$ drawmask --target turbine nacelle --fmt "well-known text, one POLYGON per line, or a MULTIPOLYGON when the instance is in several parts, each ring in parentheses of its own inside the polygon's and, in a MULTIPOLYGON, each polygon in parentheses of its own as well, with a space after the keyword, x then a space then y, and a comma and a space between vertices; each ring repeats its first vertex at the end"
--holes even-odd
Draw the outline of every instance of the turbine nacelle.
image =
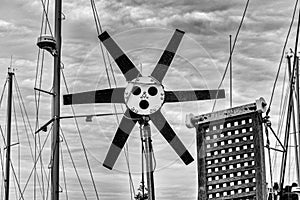
POLYGON ((125 103, 128 108, 133 112, 140 115, 149 115, 154 113, 159 110, 162 106, 164 102, 165 98, 165 93, 162 85, 156 80, 153 77, 141 76, 129 82, 128 85, 125 90, 124 95, 125 103))

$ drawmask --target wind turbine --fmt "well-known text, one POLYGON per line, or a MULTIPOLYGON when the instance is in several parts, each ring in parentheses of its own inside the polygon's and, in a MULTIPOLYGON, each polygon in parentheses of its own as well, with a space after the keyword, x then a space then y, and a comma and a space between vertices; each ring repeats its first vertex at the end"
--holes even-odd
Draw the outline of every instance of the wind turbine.
POLYGON ((117 44, 106 31, 99 35, 99 38, 113 58, 128 82, 127 87, 91 91, 72 94, 64 95, 64 105, 77 104, 102 103, 121 103, 125 104, 127 108, 117 130, 111 145, 109 149, 103 164, 107 169, 112 169, 119 155, 134 127, 138 121, 143 127, 146 146, 147 162, 147 172, 150 200, 154 200, 154 187, 152 161, 152 151, 150 127, 148 122, 151 121, 175 151, 182 161, 187 165, 193 161, 193 158, 174 131, 161 112, 162 106, 166 103, 171 103, 191 101, 216 99, 225 97, 225 93, 223 89, 219 90, 199 90, 177 91, 166 91, 163 87, 162 82, 172 62, 184 34, 185 33, 177 28, 150 76, 143 76, 137 68, 117 44))

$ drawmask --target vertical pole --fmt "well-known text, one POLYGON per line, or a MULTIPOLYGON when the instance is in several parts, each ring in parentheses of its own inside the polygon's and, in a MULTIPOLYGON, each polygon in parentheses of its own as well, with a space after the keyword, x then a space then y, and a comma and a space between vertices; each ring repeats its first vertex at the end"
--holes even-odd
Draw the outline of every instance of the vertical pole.
POLYGON ((12 90, 13 78, 12 78, 14 74, 13 72, 8 72, 8 89, 7 108, 7 131, 6 152, 7 150, 6 157, 6 162, 5 177, 4 181, 5 187, 5 200, 9 200, 9 187, 10 169, 10 161, 11 143, 11 120, 12 102, 12 90))
POLYGON ((295 104, 297 102, 293 102, 292 118, 292 122, 294 137, 295 151, 295 155, 296 169, 297 181, 299 184, 299 172, 300 174, 299 167, 299 161, 298 163, 299 159, 298 154, 297 143, 298 145, 297 138, 297 132, 296 119, 295 104))
POLYGON ((61 57, 61 22, 62 4, 62 0, 55 0, 55 27, 56 49, 56 53, 54 56, 54 64, 53 87, 53 93, 54 93, 52 105, 52 116, 54 120, 53 123, 53 128, 51 146, 52 163, 51 170, 51 200, 59 200, 59 146, 60 136, 59 138, 60 118, 59 120, 60 114, 60 79, 61 57))
POLYGON ((140 129, 141 145, 141 156, 142 172, 142 196, 144 199, 145 195, 145 187, 144 172, 144 143, 143 132, 143 128, 141 124, 140 129))
MULTIPOLYGON (((298 185, 300 185, 300 158, 299 160, 300 152, 300 112, 299 105, 300 107, 299 98, 299 57, 297 57, 296 62, 297 60, 296 65, 295 77, 296 79, 295 89, 296 97, 295 105, 296 117, 297 121, 296 122, 297 131, 296 131, 295 135, 298 136, 298 142, 296 148, 297 151, 298 149, 297 155, 298 153, 298 164, 296 169, 299 173, 298 174, 298 185)), ((295 141, 297 141, 296 137, 295 136, 295 141)))
MULTIPOLYGON (((298 75, 299 73, 298 64, 298 57, 297 55, 298 51, 297 47, 298 49, 298 44, 300 28, 300 11, 299 9, 298 19, 297 28, 295 44, 294 55, 294 69, 296 70, 295 74, 296 72, 296 90, 298 94, 299 90, 299 84, 298 77, 299 79, 298 75)), ((298 99, 296 107, 298 107, 298 112, 299 110, 299 97, 298 95, 298 99)), ((298 133, 299 135, 299 144, 300 142, 300 133, 298 133)), ((299 119, 299 111, 298 113, 298 121, 299 119)), ((299 155, 300 153, 300 146, 299 148, 299 155)), ((299 127, 300 129, 300 124, 299 127)), ((298 168, 297 170, 299 170, 298 168)), ((299 176, 298 178, 300 178, 299 176)))
POLYGON ((145 148, 146 162, 147 178, 148 192, 149 200, 155 200, 154 181, 153 170, 154 172, 152 160, 153 159, 152 156, 153 152, 152 147, 151 133, 150 126, 148 123, 148 121, 144 121, 143 131, 145 140, 145 148))
POLYGON ((230 41, 230 108, 232 108, 232 35, 229 35, 230 41))
POLYGON ((293 107, 293 81, 291 77, 293 76, 294 69, 291 68, 291 57, 289 56, 287 56, 288 64, 288 68, 290 84, 290 88, 289 92, 288 103, 287 117, 284 140, 284 144, 285 152, 283 153, 281 165, 280 180, 280 191, 283 191, 285 173, 286 169, 287 155, 289 149, 288 146, 289 141, 290 129, 291 123, 290 125, 292 113, 293 107))

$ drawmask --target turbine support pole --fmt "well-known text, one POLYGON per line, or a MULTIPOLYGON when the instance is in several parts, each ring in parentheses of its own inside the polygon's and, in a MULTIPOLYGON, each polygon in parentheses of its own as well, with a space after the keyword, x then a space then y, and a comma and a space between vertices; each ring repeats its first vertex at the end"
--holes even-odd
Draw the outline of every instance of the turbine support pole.
POLYGON ((233 54, 232 49, 232 35, 229 35, 230 41, 230 49, 229 47, 230 53, 230 108, 232 108, 232 52, 233 54))
POLYGON ((11 146, 11 129, 12 103, 12 93, 13 77, 14 73, 10 71, 8 73, 8 89, 7 108, 7 129, 6 148, 6 162, 5 177, 4 181, 5 191, 5 200, 9 200, 9 186, 10 170, 10 166, 11 160, 10 162, 11 146))
POLYGON ((52 108, 53 128, 51 146, 51 160, 52 158, 51 167, 51 200, 59 200, 59 170, 60 172, 59 165, 59 156, 60 150, 59 152, 60 133, 59 128, 60 130, 60 91, 61 55, 61 32, 62 10, 62 0, 55 0, 55 28, 56 50, 57 54, 54 57, 54 64, 53 87, 53 93, 54 93, 53 97, 52 108))
POLYGON ((145 143, 145 150, 146 164, 146 168, 148 192, 149 200, 155 200, 154 180, 154 174, 153 176, 154 171, 153 164, 153 151, 152 146, 151 131, 149 123, 149 119, 148 117, 144 117, 142 120, 141 124, 143 127, 143 140, 145 143))

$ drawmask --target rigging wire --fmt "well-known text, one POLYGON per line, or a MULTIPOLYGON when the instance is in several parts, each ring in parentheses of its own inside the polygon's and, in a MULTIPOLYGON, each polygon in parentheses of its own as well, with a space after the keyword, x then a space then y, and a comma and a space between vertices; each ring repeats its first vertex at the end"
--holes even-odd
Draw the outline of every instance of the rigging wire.
MULTIPOLYGON (((227 62, 227 64, 224 71, 222 78, 219 84, 218 88, 219 90, 222 85, 224 80, 227 73, 228 68, 231 60, 232 59, 232 55, 236 44, 237 40, 239 34, 244 21, 244 17, 245 18, 249 3, 250 0, 247 0, 243 14, 236 34, 234 40, 231 50, 229 58, 227 62)), ((216 105, 217 99, 215 99, 214 102, 212 110, 213 113, 214 110, 216 105)), ((217 94, 216 96, 218 96, 218 91, 217 94)))
POLYGON ((49 169, 48 171, 48 175, 47 178, 48 176, 47 183, 47 188, 46 193, 47 191, 46 196, 45 200, 46 199, 48 199, 48 197, 50 189, 49 190, 50 186, 50 179, 51 173, 51 169, 49 169))
POLYGON ((23 189, 22 194, 24 194, 26 190, 30 180, 34 172, 34 168, 36 167, 38 160, 41 155, 47 141, 52 130, 53 126, 53 124, 52 124, 50 129, 49 130, 42 146, 42 147, 39 152, 36 160, 35 160, 33 168, 32 168, 30 173, 28 179, 27 179, 23 189))
MULTIPOLYGON (((293 80, 295 75, 295 71, 297 59, 297 50, 299 37, 300 27, 300 11, 299 9, 299 13, 297 26, 296 37, 294 53, 294 59, 292 71, 290 74, 289 81, 290 89, 290 93, 289 98, 293 98, 293 84, 294 86, 293 80)), ((286 165, 286 160, 287 152, 284 152, 282 165, 282 169, 283 169, 281 174, 281 181, 280 186, 281 184, 281 190, 283 189, 284 179, 283 175, 284 177, 286 165)), ((285 142, 287 142, 286 146, 288 146, 289 139, 288 141, 289 135, 291 133, 286 132, 285 138, 285 142)), ((290 106, 294 106, 293 101, 294 100, 288 100, 292 103, 290 104, 289 102, 289 110, 292 109, 290 106)), ((289 111, 287 116, 289 120, 291 117, 289 111)), ((291 121, 289 121, 288 122, 288 126, 290 122, 291 121)))
POLYGON ((14 185, 14 187, 16 198, 14 199, 18 199, 18 194, 16 185, 15 181, 13 181, 14 185))
MULTIPOLYGON (((44 65, 45 51, 39 48, 38 51, 37 62, 36 73, 35 84, 35 88, 41 88, 42 84, 43 72, 44 65), (39 70, 39 65, 41 65, 40 68, 40 73, 39 70), (38 78, 39 73, 40 75, 39 79, 38 78), (40 60, 40 55, 41 57, 41 63, 40 60), (38 79, 40 83, 38 83, 38 79)), ((48 33, 47 32, 47 24, 48 22, 50 32, 52 37, 53 35, 51 30, 51 26, 49 22, 48 17, 49 6, 50 0, 45 0, 44 2, 41 0, 43 7, 42 23, 41 24, 40 37, 44 31, 44 34, 48 33), (42 26, 44 26, 44 22, 46 19, 45 27, 42 26), (47 4, 47 6, 44 5, 47 4)), ((39 129, 39 114, 40 100, 41 94, 39 90, 37 94, 37 92, 35 89, 34 98, 35 96, 36 114, 35 130, 39 129)), ((37 136, 38 138, 38 142, 39 146, 37 146, 37 142, 36 133, 34 137, 35 151, 35 160, 36 158, 36 152, 38 147, 40 150, 41 145, 41 141, 39 133, 37 136)), ((43 166, 42 155, 40 158, 41 174, 41 178, 43 183, 44 176, 43 178, 43 166)), ((36 184, 36 179, 37 173, 35 168, 34 183, 35 186, 36 184)), ((42 186, 43 196, 45 199, 44 188, 44 184, 42 186)), ((36 200, 36 194, 34 190, 34 197, 36 200)))
POLYGON ((268 125, 271 125, 266 123, 269 123, 267 122, 264 124, 265 126, 266 142, 266 146, 268 150, 268 155, 270 175, 270 185, 273 186, 273 178, 272 165, 271 156, 270 147, 270 143, 268 129, 268 125))
MULTIPOLYGON (((4 163, 1 149, 0 147, 0 152, 1 166, 1 173, 3 182, 2 180, 1 183, 1 191, 0 195, 1 199, 3 199, 3 195, 4 181, 4 163)), ((1 130, 2 132, 2 129, 1 130)))
MULTIPOLYGON (((11 159, 10 162, 10 166, 15 179, 14 184, 17 184, 19 192, 20 192, 20 200, 21 198, 24 199, 23 194, 21 190, 20 183, 16 173, 13 165, 13 161, 11 159)), ((3 139, 4 146, 7 146, 3 131, 1 125, 0 128, 3 139)), ((1 162, 2 172, 2 176, 4 177, 4 173, 3 169, 4 169, 2 157, 1 151, 0 150, 1 162)), ((15 111, 15 103, 13 100, 13 110, 15 111)), ((3 184, 5 181, 3 178, 3 184)), ((17 121, 15 118, 16 122, 17 124, 17 121)), ((20 160, 19 158, 18 161, 20 160)), ((13 113, 15 114, 15 112, 13 113)), ((13 115, 15 116, 17 115, 13 115)), ((17 192, 16 193, 17 195, 17 192)))
MULTIPOLYGON (((35 84, 35 88, 41 88, 42 83, 43 71, 44 65, 45 51, 39 48, 38 50, 36 68, 35 84)), ((47 28, 49 28, 50 33, 53 38, 53 35, 51 27, 48 16, 49 6, 50 1, 48 0, 41 0, 43 10, 41 27, 40 30, 40 35, 41 37, 43 33, 46 34, 47 32, 47 28)), ((36 131, 39 127, 39 118, 40 96, 40 92, 35 90, 34 97, 35 97, 36 115, 35 129, 36 131)), ((47 174, 43 163, 42 155, 40 155, 40 169, 42 185, 41 190, 43 199, 45 199, 44 178, 44 172, 47 178, 47 174)), ((39 134, 37 135, 35 133, 34 138, 34 160, 38 159, 37 158, 37 153, 41 148, 41 139, 39 134), (38 136, 38 141, 37 143, 37 138, 38 136)), ((37 178, 40 186, 40 184, 39 177, 37 173, 37 169, 35 167, 34 172, 34 199, 36 199, 36 180, 37 178)))
POLYGON ((3 98, 6 87, 8 81, 6 78, 6 81, 5 81, 1 95, 0 102, 0 109, 1 107, 3 98))
MULTIPOLYGON (((99 197, 96 185, 90 165, 87 154, 85 145, 83 141, 82 135, 80 130, 77 118, 73 118, 75 123, 76 127, 80 140, 81 145, 84 153, 85 158, 88 168, 91 180, 92 180, 92 182, 96 196, 97 200, 99 200, 99 197)), ((61 70, 62 75, 66 90, 68 94, 70 94, 69 91, 63 70, 61 70)), ((75 106, 71 105, 71 109, 74 116, 75 116, 75 112, 74 107, 75 106)))
MULTIPOLYGON (((43 0, 41 0, 42 5, 43 9, 43 15, 45 16, 46 22, 45 21, 46 25, 44 26, 48 25, 51 36, 53 37, 53 35, 51 27, 48 16, 48 7, 49 3, 48 2, 47 9, 43 0)), ((46 0, 45 1, 46 3, 46 0)))
MULTIPOLYGON (((289 94, 287 89, 286 87, 286 83, 287 67, 287 63, 286 63, 284 79, 282 86, 282 91, 280 107, 278 123, 277 134, 279 138, 281 137, 282 129, 283 129, 283 125, 285 121, 284 120, 284 113, 286 113, 287 108, 288 94, 289 94), (285 92, 285 96, 284 94, 285 92)), ((275 151, 273 155, 272 163, 274 163, 273 168, 273 171, 276 171, 277 166, 275 163, 277 163, 277 151, 275 151)), ((275 147, 279 146, 278 145, 278 142, 276 139, 275 147)), ((287 87, 289 87, 288 85, 287 87)))
POLYGON ((12 161, 10 161, 11 168, 14 176, 15 182, 17 184, 20 195, 20 198, 18 199, 23 199, 24 200, 24 198, 23 194, 21 190, 21 187, 16 174, 12 161))
POLYGON ((65 169, 63 156, 63 152, 61 142, 60 144, 61 156, 61 160, 63 173, 63 177, 65 190, 66 192, 65 191, 66 196, 66 200, 70 199, 68 197, 67 183, 65 169))
POLYGON ((61 134, 61 135, 63 139, 67 149, 69 155, 71 160, 71 162, 75 171, 76 176, 79 183, 85 199, 87 200, 87 197, 82 183, 77 169, 72 155, 68 144, 66 139, 64 135, 64 133, 61 127, 60 126, 61 134))
MULTIPOLYGON (((26 124, 28 124, 29 129, 34 140, 35 136, 35 133, 34 135, 33 130, 31 126, 29 118, 22 95, 19 87, 18 82, 15 76, 14 77, 14 78, 16 94, 19 104, 19 107, 23 122, 25 128, 25 132, 27 137, 27 139, 30 149, 31 156, 34 162, 36 161, 35 155, 33 152, 31 143, 29 137, 28 129, 26 124)), ((42 191, 41 183, 39 177, 36 178, 39 180, 37 180, 40 187, 40 191, 42 195, 43 193, 43 189, 42 191)))
POLYGON ((0 124, 0 129, 3 141, 5 147, 6 141, 3 130, 0 124))
MULTIPOLYGON (((15 126, 17 138, 17 143, 20 144, 20 139, 19 135, 18 122, 16 112, 15 100, 15 96, 13 96, 13 110, 15 122, 15 126)), ((20 180, 20 162, 21 158, 20 160, 21 156, 20 145, 18 145, 18 179, 20 180)))
POLYGON ((285 42, 282 51, 280 61, 279 63, 277 72, 273 86, 271 94, 271 97, 269 103, 269 107, 268 107, 266 115, 268 115, 270 111, 275 91, 275 90, 279 76, 280 70, 281 70, 281 66, 285 52, 286 47, 288 42, 291 30, 293 25, 296 12, 298 3, 298 0, 296 0, 292 16, 292 20, 291 20, 287 35, 286 36, 285 42))
MULTIPOLYGON (((89 1, 91 2, 91 3, 93 14, 94 19, 96 27, 98 37, 103 31, 102 30, 102 29, 99 17, 96 6, 94 0, 89 1)), ((103 46, 101 42, 99 42, 99 44, 101 51, 104 64, 106 72, 107 77, 108 79, 108 83, 111 89, 111 83, 110 78, 108 72, 106 57, 105 56, 103 46)))
MULTIPOLYGON (((112 88, 112 86, 110 78, 108 71, 107 63, 106 58, 107 57, 109 65, 111 70, 111 74, 112 74, 115 86, 117 87, 117 84, 113 69, 112 68, 112 64, 109 56, 107 51, 106 50, 106 55, 105 57, 103 46, 101 42, 99 42, 100 47, 104 64, 107 77, 108 81, 109 87, 112 88)), ((125 157, 128 170, 130 191, 131 194, 131 199, 133 199, 132 196, 133 197, 132 193, 135 194, 135 190, 132 178, 130 166, 129 161, 129 148, 127 143, 126 142, 125 147, 123 150, 125 157)), ((94 0, 91 0, 92 9, 93 11, 93 15, 96 27, 97 33, 99 35, 103 32, 100 20, 99 15, 97 11, 96 5, 94 0)), ((120 123, 117 114, 116 114, 116 118, 118 126, 120 123)), ((115 104, 113 104, 115 113, 118 113, 117 112, 117 109, 115 104)), ((124 110, 122 106, 121 107, 123 113, 124 111, 124 110)))

